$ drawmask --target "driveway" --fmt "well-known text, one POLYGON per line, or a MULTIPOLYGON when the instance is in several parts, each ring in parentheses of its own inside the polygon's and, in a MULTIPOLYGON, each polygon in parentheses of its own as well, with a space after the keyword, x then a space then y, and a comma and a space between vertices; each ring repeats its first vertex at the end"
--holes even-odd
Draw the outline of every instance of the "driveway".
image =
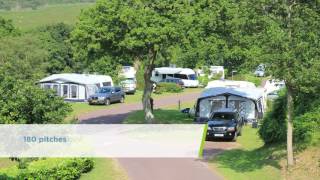
MULTIPOLYGON (((233 148, 237 146, 237 144, 232 142, 206 142, 204 150, 204 159, 182 158, 123 158, 117 159, 128 175, 129 179, 134 180, 219 180, 223 178, 216 173, 209 169, 207 162, 207 158, 223 151, 224 150, 233 148)), ((141 103, 134 103, 130 104, 124 104, 118 107, 101 110, 85 114, 79 117, 80 123, 101 124, 121 123, 130 113, 142 109, 141 103)), ((195 101, 201 93, 197 92, 193 93, 167 96, 154 100, 154 109, 168 106, 178 104, 179 100, 182 102, 190 102, 195 101)))

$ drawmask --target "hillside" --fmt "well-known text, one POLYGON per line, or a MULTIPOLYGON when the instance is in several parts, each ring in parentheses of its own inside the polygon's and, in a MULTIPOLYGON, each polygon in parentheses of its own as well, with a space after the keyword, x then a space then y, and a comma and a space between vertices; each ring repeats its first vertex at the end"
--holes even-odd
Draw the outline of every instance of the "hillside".
POLYGON ((79 3, 77 4, 70 4, 52 5, 40 8, 36 10, 30 10, 32 9, 27 10, 11 11, 0 11, 0 15, 7 19, 12 19, 15 26, 22 30, 29 30, 43 25, 52 24, 56 23, 61 22, 72 25, 76 23, 78 17, 82 9, 88 8, 94 4, 90 3, 79 3))

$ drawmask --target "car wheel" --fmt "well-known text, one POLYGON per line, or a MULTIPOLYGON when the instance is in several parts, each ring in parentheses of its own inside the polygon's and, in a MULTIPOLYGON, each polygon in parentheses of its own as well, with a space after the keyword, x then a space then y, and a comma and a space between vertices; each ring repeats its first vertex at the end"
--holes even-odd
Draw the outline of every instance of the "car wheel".
POLYGON ((124 103, 124 96, 122 96, 120 100, 120 103, 124 103))
POLYGON ((110 99, 106 99, 105 101, 105 105, 110 105, 110 99))

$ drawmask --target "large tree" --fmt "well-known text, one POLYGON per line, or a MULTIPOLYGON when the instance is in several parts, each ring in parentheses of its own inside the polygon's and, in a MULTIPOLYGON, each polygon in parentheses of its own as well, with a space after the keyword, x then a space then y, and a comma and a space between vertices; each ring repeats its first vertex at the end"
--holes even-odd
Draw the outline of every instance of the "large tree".
POLYGON ((144 67, 144 77, 145 83, 142 101, 145 114, 145 118, 147 122, 152 123, 154 118, 151 108, 150 100, 152 89, 152 84, 150 80, 154 66, 157 61, 160 54, 164 54, 170 46, 178 42, 179 38, 183 33, 178 30, 182 23, 182 11, 185 11, 188 4, 184 4, 183 1, 151 1, 145 0, 141 1, 137 0, 132 1, 126 0, 123 1, 117 0, 104 1, 102 0, 97 2, 96 6, 82 13, 80 17, 80 21, 77 25, 73 33, 71 42, 74 44, 77 59, 81 59, 89 64, 104 57, 116 57, 115 60, 124 57, 128 61, 138 60, 142 62, 144 67))
POLYGON ((261 5, 264 9, 265 13, 264 17, 268 17, 267 25, 261 37, 265 52, 264 57, 269 66, 270 71, 275 78, 285 80, 287 91, 287 149, 288 165, 290 166, 294 164, 293 152, 293 130, 294 102, 298 94, 302 92, 311 94, 315 94, 319 84, 320 54, 320 42, 319 44, 320 34, 319 30, 320 26, 320 6, 318 1, 305 1, 295 0, 277 1, 271 0, 269 1, 264 1, 261 5))

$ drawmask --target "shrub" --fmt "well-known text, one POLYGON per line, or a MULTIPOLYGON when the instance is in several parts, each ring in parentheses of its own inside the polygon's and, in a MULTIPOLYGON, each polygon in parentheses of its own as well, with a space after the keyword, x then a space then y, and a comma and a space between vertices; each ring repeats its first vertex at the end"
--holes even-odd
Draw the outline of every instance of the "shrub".
POLYGON ((207 86, 207 85, 209 81, 209 79, 207 75, 203 76, 199 76, 198 79, 201 85, 206 86, 207 86))
POLYGON ((255 76, 251 74, 237 74, 239 75, 234 75, 233 80, 234 80, 248 81, 253 83, 257 86, 260 86, 262 82, 261 78, 255 76))
POLYGON ((155 93, 157 94, 161 94, 165 92, 178 93, 183 91, 183 88, 180 86, 174 83, 158 83, 156 87, 155 93))
POLYGON ((274 101, 271 111, 267 113, 263 120, 262 119, 262 124, 258 132, 260 136, 266 144, 281 142, 286 140, 286 97, 284 93, 280 93, 279 98, 274 101))
MULTIPOLYGON (((285 92, 281 92, 279 98, 274 101, 270 112, 268 112, 262 122, 262 124, 259 130, 259 134, 266 144, 281 142, 286 142, 286 132, 287 128, 286 121, 286 97, 285 92)), ((315 107, 311 110, 302 114, 296 114, 293 120, 293 124, 294 128, 293 135, 294 142, 302 144, 306 144, 310 142, 313 132, 320 130, 320 105, 315 107)))
POLYGON ((81 175, 83 173, 90 171, 93 167, 93 162, 91 159, 83 158, 61 159, 53 158, 51 159, 47 159, 31 162, 27 168, 27 169, 17 169, 17 167, 7 169, 4 171, 0 172, 0 176, 7 177, 14 179, 23 179, 27 180, 36 179, 62 179, 69 180, 78 179, 81 175))

